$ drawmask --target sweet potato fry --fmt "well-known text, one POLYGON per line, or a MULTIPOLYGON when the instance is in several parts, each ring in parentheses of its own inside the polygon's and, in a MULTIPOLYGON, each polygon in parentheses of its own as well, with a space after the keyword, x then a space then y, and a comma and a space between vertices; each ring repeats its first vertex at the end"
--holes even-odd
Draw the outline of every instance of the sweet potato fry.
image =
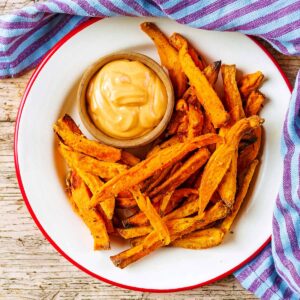
MULTIPOLYGON (((190 232, 196 230, 203 228, 209 224, 223 218, 228 214, 228 210, 224 204, 221 210, 222 203, 220 202, 206 212, 200 217, 188 218, 171 220, 167 222, 168 228, 171 235, 171 242, 190 232)), ((164 245, 160 240, 158 236, 157 232, 153 231, 149 235, 142 239, 142 242, 136 246, 122 252, 116 255, 110 257, 112 261, 116 266, 120 268, 124 268, 130 264, 138 260, 164 245)))
POLYGON ((150 226, 139 226, 141 227, 136 227, 124 229, 117 229, 117 231, 121 237, 122 237, 125 239, 129 239, 146 235, 150 233, 154 229, 150 226))
POLYGON ((236 150, 237 151, 233 151, 231 163, 228 170, 225 175, 220 184, 218 188, 218 191, 221 198, 230 209, 234 203, 236 191, 237 177, 237 167, 238 151, 236 150))
POLYGON ((196 66, 201 70, 203 70, 206 66, 207 65, 204 58, 203 57, 183 36, 178 33, 174 33, 170 36, 169 40, 170 44, 179 51, 183 45, 187 43, 188 45, 188 49, 189 53, 193 60, 196 66))
POLYGON ((229 120, 229 116, 227 112, 226 112, 222 103, 218 96, 208 81, 205 76, 194 63, 188 52, 187 44, 180 49, 179 54, 179 59, 183 70, 187 76, 189 80, 191 85, 195 87, 195 90, 197 97, 208 114, 215 128, 223 127, 229 120))
POLYGON ((230 118, 232 124, 244 117, 245 117, 245 114, 243 108, 242 101, 236 80, 236 66, 234 65, 222 65, 221 70, 223 81, 224 90, 226 103, 226 108, 230 115, 231 120, 230 118))
POLYGON ((117 199, 116 197, 116 206, 119 208, 132 208, 136 206, 137 205, 135 200, 132 198, 122 198, 118 197, 117 199))
POLYGON ((242 185, 239 189, 233 208, 231 212, 222 222, 220 226, 220 227, 224 232, 225 233, 229 231, 238 212, 247 193, 250 184, 254 174, 256 168, 258 164, 258 160, 254 160, 250 165, 248 170, 247 171, 243 181, 242 185))
POLYGON ((255 129, 253 133, 257 140, 253 143, 244 148, 239 154, 238 159, 238 172, 242 172, 249 166, 251 162, 257 158, 260 149, 261 143, 261 139, 262 129, 263 128, 259 127, 255 129))
POLYGON ((245 112, 246 116, 258 115, 265 101, 265 96, 259 91, 252 91, 248 97, 246 101, 245 112))
MULTIPOLYGON (((93 195, 97 193, 102 185, 104 184, 100 179, 99 177, 87 172, 80 168, 80 164, 77 164, 77 160, 73 159, 73 151, 67 146, 65 146, 61 141, 59 144, 59 150, 62 156, 63 156, 67 163, 70 168, 75 170, 82 179, 84 182, 88 187, 93 195)), ((108 198, 100 204, 101 210, 103 213, 103 217, 105 217, 106 224, 111 229, 109 230, 108 228, 108 232, 112 230, 112 224, 110 224, 109 220, 111 220, 114 210, 114 203, 115 203, 114 199, 112 199, 108 198)))
POLYGON ((186 217, 191 215, 197 212, 199 208, 199 207, 198 197, 194 195, 191 196, 190 196, 192 200, 185 203, 181 206, 175 210, 168 214, 164 217, 164 220, 178 219, 186 217))
POLYGON ((187 88, 187 79, 179 63, 178 54, 177 50, 169 43, 168 39, 160 30, 154 23, 149 22, 145 22, 141 24, 141 28, 153 41, 156 47, 161 60, 162 65, 168 69, 169 75, 173 85, 177 99, 181 97, 184 92, 187 88))
POLYGON ((129 152, 128 152, 124 150, 122 150, 121 155, 121 162, 129 166, 133 166, 140 162, 140 159, 129 152))
POLYGON ((157 233, 160 239, 163 243, 164 245, 168 245, 170 242, 170 235, 167 227, 153 206, 149 198, 144 196, 140 191, 139 189, 133 189, 132 187, 131 191, 133 196, 137 203, 137 204, 142 212, 144 212, 153 228, 157 233))
POLYGON ((207 228, 209 229, 205 229, 198 231, 196 231, 184 236, 183 237, 172 242, 171 245, 172 246, 190 249, 204 249, 213 247, 219 245, 222 241, 224 236, 224 232, 221 229, 217 228, 207 228))
POLYGON ((175 135, 173 136, 159 145, 157 145, 149 151, 146 157, 146 158, 150 158, 148 157, 152 156, 161 150, 171 146, 175 144, 180 143, 179 137, 175 135))
POLYGON ((154 177, 151 181, 147 182, 147 186, 145 190, 146 193, 149 193, 151 191, 161 183, 166 177, 170 172, 173 166, 170 166, 162 170, 158 170, 157 172, 157 176, 151 176, 154 177))
POLYGON ((112 196, 116 195, 123 190, 127 190, 130 189, 149 177, 159 169, 163 169, 178 161, 188 153, 194 150, 208 145, 214 143, 222 141, 222 138, 215 134, 207 134, 195 138, 189 141, 189 143, 180 143, 164 149, 160 150, 157 154, 152 156, 147 159, 142 161, 128 170, 112 179, 104 184, 96 195, 93 195, 91 202, 91 206, 95 206, 99 203, 112 196))
POLYGON ((54 124, 53 128, 56 133, 65 144, 77 151, 104 161, 113 162, 120 160, 121 156, 121 150, 113 147, 102 144, 98 142, 89 140, 82 134, 80 130, 70 116, 66 115, 64 117, 58 120, 56 124, 54 124))
MULTIPOLYGON (((203 217, 191 217, 185 218, 191 215, 197 211, 198 207, 195 200, 193 199, 189 202, 181 209, 181 207, 172 213, 171 214, 173 215, 168 218, 168 215, 163 218, 163 219, 167 226, 171 235, 175 239, 179 237, 174 236, 179 232, 180 232, 184 229, 188 233, 192 232, 196 230, 201 229, 207 225, 217 220, 224 218, 230 212, 223 202, 218 202, 210 209, 203 215, 207 216, 204 219, 205 221, 203 225, 203 217)), ((136 232, 135 238, 141 237, 141 239, 136 239, 135 244, 137 244, 143 240, 143 233, 139 237, 136 232)), ((151 232, 151 226, 148 226, 148 231, 151 232)), ((129 231, 128 235, 132 234, 129 231)), ((146 231, 146 229, 143 230, 146 231)))
POLYGON ((213 63, 208 65, 203 71, 203 73, 212 87, 213 87, 217 80, 221 66, 221 61, 217 61, 213 63))
POLYGON ((264 75, 259 71, 256 72, 251 74, 244 75, 239 82, 239 89, 241 94, 245 99, 249 96, 251 92, 258 89, 263 81, 264 77, 264 75))
POLYGON ((71 187, 71 195, 72 199, 75 203, 82 218, 89 229, 94 239, 94 246, 95 250, 106 249, 110 248, 109 242, 109 238, 106 229, 105 224, 101 216, 96 209, 90 209, 89 206, 90 197, 89 192, 86 186, 81 178, 77 174, 75 171, 73 171, 70 179, 71 187))
MULTIPOLYGON (((198 195, 198 191, 194 189, 187 188, 183 188, 174 191, 166 209, 165 212, 167 214, 177 207, 177 205, 181 202, 183 198, 188 197, 191 195, 198 195)), ((139 226, 141 226, 149 224, 148 220, 144 213, 143 212, 139 212, 139 213, 129 218, 124 220, 123 223, 124 227, 139 226)), ((156 199, 160 199, 162 197, 155 197, 153 201, 154 203, 153 205, 157 211, 159 211, 160 205, 159 206, 160 202, 156 203, 156 199)))
POLYGON ((203 115, 201 109, 196 105, 189 103, 188 106, 187 116, 188 122, 187 134, 187 138, 190 139, 200 135, 202 131, 203 123, 203 115))
POLYGON ((164 215, 171 198, 172 198, 172 196, 174 192, 174 190, 169 192, 168 192, 163 196, 160 206, 160 215, 164 215))
POLYGON ((225 144, 220 145, 212 155, 209 160, 205 167, 199 190, 199 215, 203 212, 207 205, 211 197, 216 190, 223 179, 226 173, 229 168, 235 153, 237 151, 239 143, 243 135, 247 132, 258 127, 262 124, 263 120, 257 116, 253 116, 251 117, 242 119, 233 125, 228 132, 225 139, 225 144))
POLYGON ((100 161, 94 158, 78 152, 74 151, 69 147, 60 142, 59 150, 62 155, 66 160, 68 165, 74 165, 78 169, 102 177, 100 178, 110 179, 120 174, 125 172, 128 168, 126 166, 118 163, 114 163, 105 161, 100 161))
POLYGON ((162 184, 154 189, 148 196, 153 197, 161 193, 163 194, 174 190, 179 186, 186 180, 194 173, 205 164, 208 159, 209 159, 210 155, 209 151, 205 148, 201 148, 203 149, 200 149, 185 162, 182 167, 178 170, 162 184))

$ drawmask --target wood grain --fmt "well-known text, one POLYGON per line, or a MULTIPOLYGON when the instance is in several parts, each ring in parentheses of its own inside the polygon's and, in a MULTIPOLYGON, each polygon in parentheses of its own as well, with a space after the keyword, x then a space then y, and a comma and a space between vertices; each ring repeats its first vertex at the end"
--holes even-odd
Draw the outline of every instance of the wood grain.
MULTIPOLYGON (((90 277, 73 266, 59 254, 55 250, 45 239, 32 220, 26 208, 18 187, 15 172, 13 158, 13 141, 14 125, 19 104, 26 85, 32 72, 18 78, 0 80, 0 215, 0 299, 106 299, 172 299, 176 300, 183 299, 256 299, 252 294, 244 290, 234 277, 230 276, 213 284, 190 291, 159 295, 151 293, 144 293, 129 291, 108 285, 90 277)), ((278 53, 269 46, 263 42, 279 63, 293 85, 296 74, 300 67, 300 58, 288 57, 278 53)), ((35 2, 27 0, 0 0, 0 13, 5 13, 35 2)))

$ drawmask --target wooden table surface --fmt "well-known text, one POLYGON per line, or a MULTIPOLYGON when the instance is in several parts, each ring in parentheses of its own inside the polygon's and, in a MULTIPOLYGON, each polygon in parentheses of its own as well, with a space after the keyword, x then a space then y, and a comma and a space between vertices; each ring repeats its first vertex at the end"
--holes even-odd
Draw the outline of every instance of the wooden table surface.
MULTIPOLYGON (((119 288, 103 283, 87 275, 79 270, 54 250, 38 229, 26 208, 19 189, 15 174, 13 154, 13 138, 15 121, 19 103, 32 71, 18 78, 0 80, 0 299, 110 299, 229 299, 257 299, 252 294, 244 290, 234 277, 230 276, 207 286, 189 291, 167 294, 140 293, 119 288)), ((292 84, 300 67, 300 58, 288 57, 278 53, 265 43, 263 43, 277 60, 292 84)), ((0 15, 33 3, 36 1, 24 0, 0 0, 0 15)))

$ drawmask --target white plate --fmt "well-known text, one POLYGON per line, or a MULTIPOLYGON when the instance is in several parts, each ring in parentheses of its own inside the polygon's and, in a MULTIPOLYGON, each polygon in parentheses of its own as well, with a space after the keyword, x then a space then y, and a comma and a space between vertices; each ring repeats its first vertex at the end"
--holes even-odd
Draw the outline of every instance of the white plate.
POLYGON ((202 285, 225 276, 243 264, 265 245, 270 236, 273 207, 280 181, 282 169, 280 154, 280 136, 290 96, 290 91, 278 67, 266 52, 248 37, 238 33, 225 33, 204 31, 190 28, 166 19, 134 18, 123 17, 106 19, 98 21, 90 21, 71 33, 50 52, 36 71, 29 83, 20 108, 17 122, 15 138, 15 159, 18 178, 24 198, 32 216, 38 226, 57 250, 75 265, 89 274, 112 284, 133 289, 152 291, 172 291, 186 289, 202 285), (151 41, 139 28, 139 24, 146 20, 155 21, 164 32, 170 34, 176 31, 185 35, 193 44, 198 46, 210 62, 221 59, 226 64, 236 64, 241 71, 246 73, 261 70, 267 78, 262 89, 268 100, 261 114, 266 120, 264 127, 266 135, 264 149, 259 172, 253 189, 237 219, 233 228, 233 234, 228 234, 223 244, 215 248, 199 251, 170 248, 161 249, 123 270, 116 268, 108 257, 129 247, 113 243, 111 251, 93 251, 93 242, 88 230, 82 221, 71 209, 64 190, 64 179, 65 171, 64 164, 56 150, 52 124, 65 112, 70 113, 77 123, 81 123, 74 103, 76 86, 83 71, 98 58, 117 50, 133 50, 148 55, 158 61, 157 53, 151 41))

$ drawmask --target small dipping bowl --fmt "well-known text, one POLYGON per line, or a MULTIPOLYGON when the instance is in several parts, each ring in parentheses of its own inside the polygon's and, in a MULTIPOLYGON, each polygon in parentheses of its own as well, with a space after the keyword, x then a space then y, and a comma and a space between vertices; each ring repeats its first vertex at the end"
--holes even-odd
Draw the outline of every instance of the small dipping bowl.
POLYGON ((174 93, 172 84, 168 76, 162 67, 152 59, 142 54, 131 52, 117 52, 100 58, 85 71, 80 81, 77 96, 77 100, 79 104, 79 113, 82 121, 87 130, 99 141, 118 148, 134 148, 148 144, 160 136, 166 128, 172 115, 174 106, 174 93), (139 61, 155 72, 160 79, 165 87, 167 96, 167 107, 164 115, 158 125, 154 127, 151 131, 142 136, 131 139, 120 139, 109 136, 99 129, 93 122, 89 114, 87 104, 87 99, 86 95, 88 86, 90 81, 97 72, 108 63, 120 59, 124 59, 132 61, 139 61))

